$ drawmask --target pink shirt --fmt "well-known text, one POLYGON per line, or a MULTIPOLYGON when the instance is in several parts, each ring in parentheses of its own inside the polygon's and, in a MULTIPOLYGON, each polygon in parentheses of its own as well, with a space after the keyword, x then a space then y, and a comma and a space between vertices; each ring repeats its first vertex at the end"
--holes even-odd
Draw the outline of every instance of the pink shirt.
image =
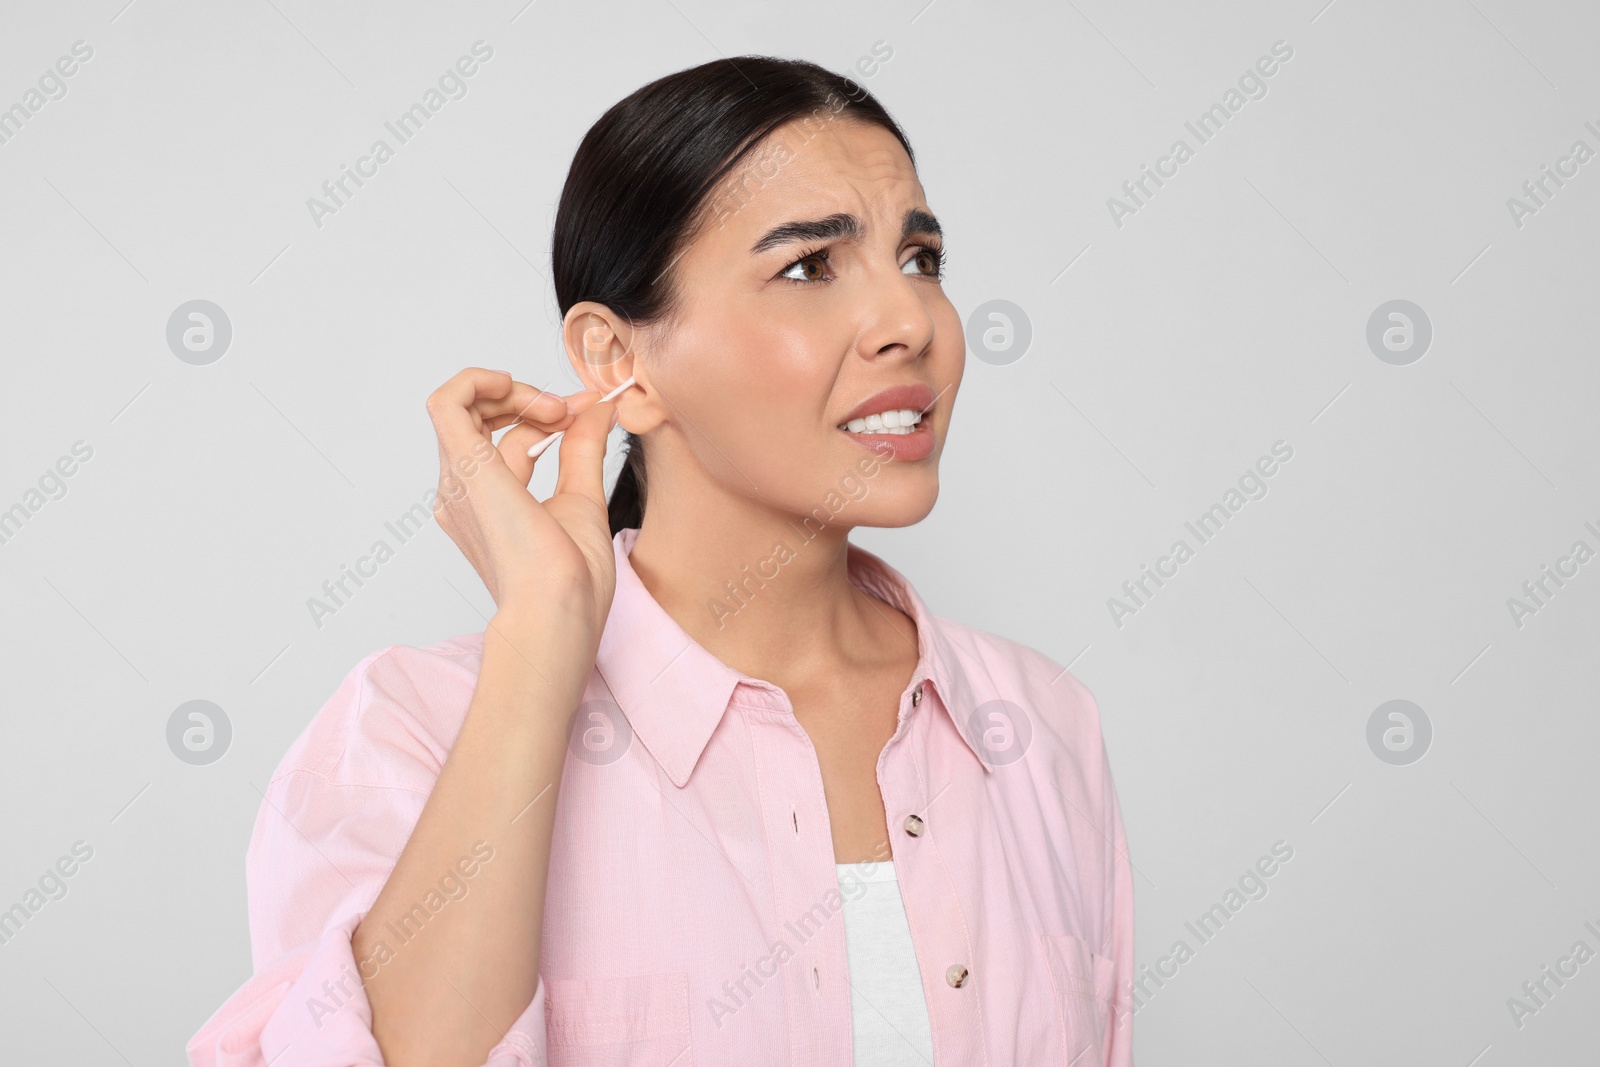
MULTIPOLYGON (((638 530, 616 534, 617 588, 559 785, 538 986, 527 1008, 487 1058, 492 1067, 580 1064, 743 1064, 847 1067, 852 1061, 852 1003, 838 872, 817 755, 779 687, 734 671, 689 638, 649 594, 627 560, 638 530)), ((904 577, 871 552, 848 547, 849 578, 915 619, 920 659, 899 703, 898 726, 876 768, 939 1065, 1132 1065, 1133 889, 1123 827, 1092 693, 1056 663, 1030 647, 932 615, 904 577)), ((372 976, 383 961, 354 959, 350 936, 390 874, 464 720, 481 661, 481 633, 418 648, 396 645, 359 662, 287 753, 266 791, 245 859, 254 972, 187 1044, 192 1066, 344 1067, 382 1064, 360 975, 372 976)), ((494 847, 478 844, 385 942, 396 948, 437 912, 465 896, 494 847)))

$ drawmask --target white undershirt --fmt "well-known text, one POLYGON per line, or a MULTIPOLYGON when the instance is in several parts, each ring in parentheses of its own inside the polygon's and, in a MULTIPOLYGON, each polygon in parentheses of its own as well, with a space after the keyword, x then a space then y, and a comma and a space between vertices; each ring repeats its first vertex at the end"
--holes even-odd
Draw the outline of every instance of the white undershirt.
POLYGON ((852 1007, 855 1067, 928 1067, 933 1061, 931 1029, 921 978, 892 860, 836 865, 842 895, 852 1007))

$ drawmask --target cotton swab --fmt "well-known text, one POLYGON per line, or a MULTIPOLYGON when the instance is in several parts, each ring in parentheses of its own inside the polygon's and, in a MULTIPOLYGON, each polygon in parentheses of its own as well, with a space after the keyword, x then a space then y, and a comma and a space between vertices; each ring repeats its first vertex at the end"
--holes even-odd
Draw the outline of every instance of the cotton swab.
MULTIPOLYGON (((537 457, 560 437, 563 435, 564 431, 557 431, 529 448, 527 453, 529 457, 537 457)), ((625 381, 595 403, 607 402, 613 400, 629 387, 635 384, 634 376, 629 376, 625 381)))

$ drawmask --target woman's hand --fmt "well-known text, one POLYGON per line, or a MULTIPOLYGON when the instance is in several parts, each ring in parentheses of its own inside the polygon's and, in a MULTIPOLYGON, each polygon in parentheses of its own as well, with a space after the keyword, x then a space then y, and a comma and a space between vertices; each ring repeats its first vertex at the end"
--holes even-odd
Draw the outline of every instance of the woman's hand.
POLYGON ((582 627, 591 647, 597 647, 615 588, 615 565, 602 472, 608 434, 615 421, 615 403, 596 404, 599 393, 589 389, 566 398, 514 380, 505 372, 466 367, 429 396, 426 404, 440 443, 440 482, 434 509, 437 521, 476 569, 501 612, 511 614, 560 612, 565 624, 582 627), (556 492, 542 504, 527 489, 537 460, 526 456, 529 446, 562 429, 556 492), (511 425, 497 447, 491 433, 511 425))

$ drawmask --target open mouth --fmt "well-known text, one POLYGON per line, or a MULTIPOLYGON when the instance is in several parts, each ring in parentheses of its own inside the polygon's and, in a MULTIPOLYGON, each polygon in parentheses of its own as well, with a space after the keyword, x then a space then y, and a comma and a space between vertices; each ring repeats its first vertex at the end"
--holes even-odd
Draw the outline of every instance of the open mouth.
POLYGON ((903 435, 915 433, 923 418, 923 412, 915 409, 895 409, 871 414, 839 425, 838 429, 854 434, 872 434, 903 435))

